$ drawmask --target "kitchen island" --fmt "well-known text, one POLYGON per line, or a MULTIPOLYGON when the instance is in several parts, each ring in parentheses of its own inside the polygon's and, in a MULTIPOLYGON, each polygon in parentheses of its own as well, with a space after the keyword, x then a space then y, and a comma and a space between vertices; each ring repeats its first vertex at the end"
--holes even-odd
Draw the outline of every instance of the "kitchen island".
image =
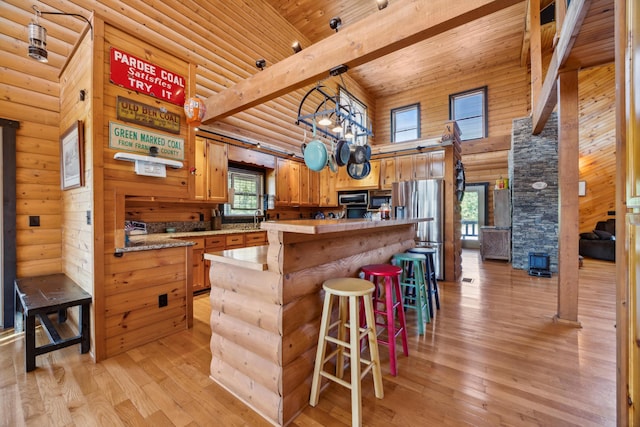
POLYGON ((327 279, 341 277, 357 277, 360 267, 369 264, 389 262, 392 255, 414 247, 415 223, 429 219, 405 219, 378 221, 363 219, 331 219, 325 220, 269 221, 262 223, 261 228, 267 231, 269 245, 204 254, 211 262, 210 276, 211 286, 211 378, 275 425, 288 425, 308 403, 322 307, 321 285, 327 279))

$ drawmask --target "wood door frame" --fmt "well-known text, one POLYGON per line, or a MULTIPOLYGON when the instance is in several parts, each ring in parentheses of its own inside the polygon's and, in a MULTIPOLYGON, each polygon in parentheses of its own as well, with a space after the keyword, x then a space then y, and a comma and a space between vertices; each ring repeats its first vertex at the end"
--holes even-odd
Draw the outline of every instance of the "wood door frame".
POLYGON ((2 291, 1 322, 0 327, 9 328, 14 326, 15 313, 14 282, 16 275, 16 160, 16 131, 19 127, 19 122, 0 118, 0 128, 2 132, 0 138, 2 149, 0 161, 2 168, 2 194, 3 198, 2 211, 2 234, 0 238, 2 259, 0 260, 1 266, 2 281, 0 287, 2 291), (5 224, 11 225, 5 228, 5 224))

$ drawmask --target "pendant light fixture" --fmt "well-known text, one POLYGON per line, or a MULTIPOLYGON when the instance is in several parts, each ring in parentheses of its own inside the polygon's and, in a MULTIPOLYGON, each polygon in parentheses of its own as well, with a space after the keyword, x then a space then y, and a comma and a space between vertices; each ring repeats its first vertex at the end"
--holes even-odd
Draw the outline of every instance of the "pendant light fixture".
POLYGON ((48 53, 46 47, 47 30, 39 24, 39 17, 44 14, 74 16, 79 18, 87 22, 90 28, 91 33, 91 37, 93 40, 93 29, 91 23, 88 19, 81 15, 73 13, 59 12, 46 12, 40 11, 34 4, 32 7, 35 12, 35 17, 33 21, 28 24, 28 35, 29 39, 28 56, 40 62, 44 63, 48 63, 48 53))

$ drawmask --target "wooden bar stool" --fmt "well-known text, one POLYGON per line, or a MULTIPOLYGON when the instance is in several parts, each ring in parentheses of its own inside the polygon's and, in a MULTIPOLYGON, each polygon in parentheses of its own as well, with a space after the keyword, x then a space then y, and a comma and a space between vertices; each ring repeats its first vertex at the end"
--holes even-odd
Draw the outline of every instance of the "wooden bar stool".
POLYGON ((416 310, 417 316, 417 323, 419 335, 423 335, 425 331, 424 323, 430 323, 431 315, 427 301, 427 296, 425 278, 423 266, 426 261, 426 255, 409 253, 395 254, 392 258, 392 263, 402 268, 402 272, 400 280, 400 285, 403 291, 404 301, 404 307, 416 310))
POLYGON ((407 252, 425 255, 426 259, 425 266, 425 277, 429 308, 432 315, 434 314, 432 298, 435 300, 436 308, 440 309, 439 289, 435 267, 435 261, 436 250, 431 248, 418 247, 407 250, 407 252))
POLYGON ((324 281, 323 286, 325 295, 310 397, 310 406, 316 406, 319 399, 321 377, 327 378, 351 390, 352 420, 352 426, 362 426, 361 386, 361 380, 371 369, 373 376, 375 396, 380 399, 384 397, 381 371, 376 336, 372 297, 375 286, 370 282, 362 279, 352 278, 340 278, 324 281), (368 340, 371 360, 362 359, 360 353, 360 340, 366 336, 368 340), (339 300, 339 319, 331 324, 331 317, 333 306, 333 296, 337 296, 339 300), (367 326, 362 329, 359 325, 359 309, 358 305, 360 296, 364 307, 367 326), (350 382, 343 380, 344 370, 344 357, 350 357, 350 382), (324 370, 324 365, 335 356, 337 356, 335 374, 330 373, 324 370), (337 348, 329 354, 325 354, 328 342, 335 344, 337 348), (330 330, 337 328, 337 338, 329 335, 330 330), (349 340, 345 341, 347 328, 349 328, 349 340), (365 369, 361 370, 361 363, 366 365, 365 369))
POLYGON ((378 337, 378 343, 387 345, 389 349, 390 359, 390 372, 392 376, 397 376, 397 370, 396 337, 401 336, 404 355, 408 357, 408 344, 406 330, 406 326, 402 295, 400 285, 400 276, 403 268, 389 264, 374 264, 361 267, 361 270, 364 275, 364 279, 373 282, 376 286, 373 296, 373 300, 374 316, 381 315, 385 321, 381 322, 376 321, 376 327, 380 326, 387 330, 387 341, 378 337), (396 326, 396 310, 398 314, 397 319, 399 324, 396 326), (379 283, 382 279, 383 283, 379 283))

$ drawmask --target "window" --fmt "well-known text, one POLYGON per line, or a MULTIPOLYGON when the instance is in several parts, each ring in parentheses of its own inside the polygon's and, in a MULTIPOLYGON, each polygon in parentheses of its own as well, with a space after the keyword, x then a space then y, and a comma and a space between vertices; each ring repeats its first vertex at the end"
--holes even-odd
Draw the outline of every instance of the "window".
POLYGON ((391 111, 391 126, 392 142, 400 142, 418 139, 420 136, 420 103, 415 104, 393 109, 391 111))
POLYGON ((344 88, 339 85, 339 101, 340 105, 348 106, 353 120, 359 126, 353 126, 353 129, 349 129, 354 133, 353 141, 358 144, 363 145, 367 143, 367 137, 366 132, 368 128, 367 111, 367 106, 355 97, 344 88))
POLYGON ((450 119, 456 121, 460 129, 462 140, 469 140, 487 137, 487 87, 485 87, 450 95, 450 119))
POLYGON ((263 195, 263 172, 257 171, 230 167, 228 173, 228 184, 234 195, 230 197, 230 203, 225 204, 224 209, 226 216, 253 216, 256 210, 262 209, 261 202, 263 195))

